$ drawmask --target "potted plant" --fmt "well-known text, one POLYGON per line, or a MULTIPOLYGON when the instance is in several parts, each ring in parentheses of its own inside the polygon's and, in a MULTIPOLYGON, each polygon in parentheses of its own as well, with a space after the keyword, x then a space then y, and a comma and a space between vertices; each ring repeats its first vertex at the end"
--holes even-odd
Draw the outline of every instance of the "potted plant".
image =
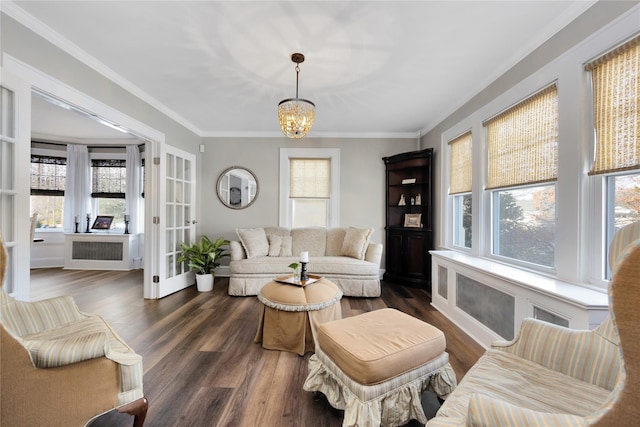
POLYGON ((215 269, 220 265, 219 260, 230 255, 223 247, 231 243, 222 237, 220 237, 216 240, 212 241, 206 236, 202 236, 199 242, 189 245, 181 242, 182 253, 178 257, 178 262, 187 262, 190 270, 196 272, 196 282, 198 291, 203 292, 211 291, 213 287, 215 269))

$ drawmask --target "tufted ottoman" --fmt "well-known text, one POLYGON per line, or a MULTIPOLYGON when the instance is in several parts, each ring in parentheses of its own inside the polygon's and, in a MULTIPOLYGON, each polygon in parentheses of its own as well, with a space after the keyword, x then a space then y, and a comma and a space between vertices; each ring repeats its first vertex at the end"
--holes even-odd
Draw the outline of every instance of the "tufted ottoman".
POLYGON ((352 317, 322 324, 318 329, 318 343, 315 354, 309 359, 309 373, 303 387, 307 391, 318 391, 323 393, 332 406, 345 412, 342 426, 394 426, 403 425, 414 419, 423 423, 427 422, 421 403, 421 393, 428 389, 444 399, 457 385, 455 374, 449 363, 444 334, 438 329, 420 320, 394 309, 387 308, 366 313, 352 317))
POLYGON ((267 283, 260 291, 258 298, 261 302, 259 324, 257 333, 254 342, 262 342, 262 346, 267 349, 288 351, 303 355, 307 352, 316 349, 316 332, 319 325, 324 322, 336 320, 341 318, 341 308, 340 303, 343 293, 336 285, 327 279, 322 278, 315 282, 304 286, 282 283, 275 281, 267 283))

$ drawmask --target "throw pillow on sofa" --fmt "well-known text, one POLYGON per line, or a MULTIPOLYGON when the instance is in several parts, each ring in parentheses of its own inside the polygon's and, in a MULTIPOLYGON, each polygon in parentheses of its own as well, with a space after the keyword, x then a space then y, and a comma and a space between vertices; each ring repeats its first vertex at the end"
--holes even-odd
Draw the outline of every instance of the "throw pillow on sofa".
POLYGON ((292 255, 292 238, 289 234, 288 236, 282 236, 282 241, 279 256, 282 257, 291 257, 292 255))
POLYGON ((269 246, 268 256, 271 257, 276 257, 280 256, 280 254, 282 243, 282 236, 270 234, 271 235, 267 235, 269 246))
POLYGON ((269 245, 268 257, 288 257, 292 256, 292 237, 287 235, 288 236, 284 236, 273 234, 268 234, 267 238, 269 245))
POLYGON ((346 231, 342 246, 341 255, 363 260, 365 256, 366 252, 373 229, 372 228, 360 229, 352 227, 349 227, 346 231))
POLYGON ((245 251, 248 259, 267 256, 269 253, 269 244, 267 237, 263 228, 254 228, 250 229, 236 229, 236 232, 245 251))

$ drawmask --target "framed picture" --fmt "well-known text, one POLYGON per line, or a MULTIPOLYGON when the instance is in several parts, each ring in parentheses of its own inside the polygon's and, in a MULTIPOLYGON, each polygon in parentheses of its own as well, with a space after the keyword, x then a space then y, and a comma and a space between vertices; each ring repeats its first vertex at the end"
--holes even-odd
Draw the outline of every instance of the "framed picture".
POLYGON ((419 213, 417 214, 405 214, 404 227, 417 227, 417 228, 421 227, 421 214, 419 213))
POLYGON ((114 216, 97 216, 92 226, 92 229, 101 230, 108 230, 112 227, 111 226, 114 216))

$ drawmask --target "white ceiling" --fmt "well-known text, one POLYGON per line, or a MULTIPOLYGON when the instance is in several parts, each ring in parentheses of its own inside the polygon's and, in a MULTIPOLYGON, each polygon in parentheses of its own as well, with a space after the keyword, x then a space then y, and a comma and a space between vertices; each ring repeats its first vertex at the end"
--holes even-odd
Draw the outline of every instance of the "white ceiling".
POLYGON ((302 52, 307 59, 300 67, 300 96, 316 103, 316 122, 309 136, 417 137, 430 129, 592 5, 594 1, 180 1, 29 1, 13 1, 7 12, 149 102, 201 136, 281 136, 277 120, 277 102, 295 96, 295 66, 289 58, 292 52, 302 52))

